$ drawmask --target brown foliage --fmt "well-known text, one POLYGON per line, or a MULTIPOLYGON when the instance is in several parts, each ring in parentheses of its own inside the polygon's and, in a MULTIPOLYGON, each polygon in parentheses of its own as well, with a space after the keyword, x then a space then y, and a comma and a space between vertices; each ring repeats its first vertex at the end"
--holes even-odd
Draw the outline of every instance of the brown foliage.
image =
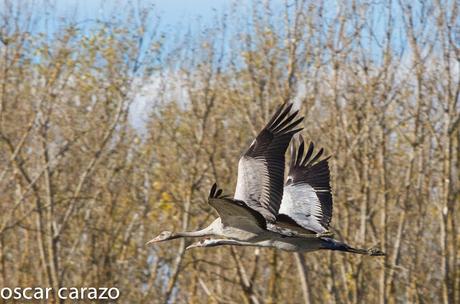
POLYGON ((458 1, 425 2, 413 7, 410 1, 375 3, 342 2, 334 11, 324 2, 295 0, 276 13, 269 2, 251 4, 249 13, 235 6, 213 26, 168 37, 158 34, 152 11, 131 12, 123 23, 97 23, 84 33, 77 25, 66 26, 52 37, 31 31, 33 24, 25 9, 17 19, 13 9, 2 15, 0 37, 0 286, 114 286, 120 289, 122 303, 172 302, 183 303, 219 302, 282 303, 341 303, 460 302, 460 169, 460 139, 458 1), (184 252, 188 240, 173 241, 150 248, 143 244, 162 230, 188 230, 206 226, 216 215, 206 203, 207 192, 215 181, 231 194, 234 189, 238 159, 276 105, 288 99, 296 99, 305 117, 304 136, 330 152, 335 205, 332 227, 338 238, 359 246, 379 245, 388 254, 384 259, 323 252, 300 255, 264 249, 222 247, 184 252), (141 99, 148 106, 149 118, 142 126, 128 114, 141 99))

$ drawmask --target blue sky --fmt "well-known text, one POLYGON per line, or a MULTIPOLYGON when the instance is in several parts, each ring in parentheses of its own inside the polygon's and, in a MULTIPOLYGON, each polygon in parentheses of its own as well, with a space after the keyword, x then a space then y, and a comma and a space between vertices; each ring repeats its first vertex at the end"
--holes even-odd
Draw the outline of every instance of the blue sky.
MULTIPOLYGON (((62 25, 75 24, 84 32, 96 21, 109 22, 115 18, 125 23, 128 10, 138 11, 140 7, 149 8, 153 6, 153 13, 160 18, 159 26, 155 25, 156 29, 163 33, 175 33, 179 29, 184 29, 198 24, 203 27, 213 24, 216 16, 221 16, 224 12, 228 12, 231 6, 244 7, 240 12, 246 12, 251 8, 252 0, 30 0, 24 1, 6 0, 17 5, 27 5, 33 12, 37 22, 31 29, 32 32, 43 32, 51 35, 60 30, 62 25)), ((374 29, 378 35, 384 35, 383 29, 385 17, 382 20, 385 3, 374 5, 373 15, 370 19, 374 24, 374 29)), ((324 13, 333 15, 337 9, 339 0, 325 1, 327 8, 324 13)), ((270 5, 275 13, 279 7, 284 7, 284 0, 270 0, 270 5)), ((4 1, 0 1, 0 16, 4 6, 4 1)), ((398 12, 394 9, 394 17, 398 16, 398 12)), ((397 23, 399 18, 395 18, 397 23)))
MULTIPOLYGON (((161 30, 166 31, 174 28, 178 26, 185 26, 198 19, 205 25, 213 21, 215 16, 231 6, 234 0, 136 0, 132 1, 110 0, 67 0, 43 1, 50 3, 47 10, 43 5, 42 0, 20 2, 34 6, 33 10, 38 18, 47 16, 56 21, 47 24, 45 30, 42 23, 36 30, 51 32, 56 29, 57 24, 63 21, 76 22, 81 25, 97 20, 108 21, 114 16, 123 16, 123 12, 131 8, 137 9, 140 6, 148 7, 153 5, 157 15, 161 17, 161 30)), ((241 5, 246 5, 252 1, 248 0, 241 0, 237 2, 241 5)), ((0 1, 0 11, 5 5, 0 1)), ((277 0, 273 3, 281 3, 281 0, 277 0)))
MULTIPOLYGON (((44 32, 50 36, 62 29, 61 25, 77 24, 78 28, 84 32, 91 28, 95 21, 110 22, 114 20, 118 21, 127 22, 128 11, 132 10, 139 11, 139 7, 146 8, 153 6, 153 13, 160 18, 159 29, 155 23, 154 27, 162 33, 176 33, 179 28, 183 34, 189 26, 199 25, 201 28, 214 25, 215 17, 220 17, 223 13, 234 7, 238 8, 238 13, 247 13, 251 15, 252 0, 26 0, 22 1, 16 0, 5 0, 17 6, 26 6, 31 11, 36 22, 30 29, 31 32, 44 32)), ((372 3, 372 8, 367 17, 367 22, 371 23, 375 34, 380 41, 385 37, 385 24, 388 12, 385 8, 386 1, 372 3)), ((395 28, 392 48, 398 52, 408 48, 407 41, 400 39, 400 32, 402 28, 401 13, 395 0, 393 1, 392 12, 395 28)), ((340 0, 326 1, 325 15, 334 15, 339 5, 340 0)), ((378 50, 382 49, 373 40, 369 46, 369 52, 376 55, 376 60, 382 57, 378 50)), ((270 0, 270 6, 275 14, 283 5, 286 0, 270 0)), ((0 16, 6 13, 5 8, 5 1, 0 1, 0 16)), ((245 28, 236 22, 232 26, 240 30, 245 28)), ((415 2, 416 14, 422 8, 415 2)), ((231 48, 231 44, 225 43, 225 50, 231 48)), ((174 38, 170 37, 169 41, 174 42, 174 38)), ((365 36, 371 36, 366 31, 365 36)), ((313 4, 316 0, 310 0, 313 4)))

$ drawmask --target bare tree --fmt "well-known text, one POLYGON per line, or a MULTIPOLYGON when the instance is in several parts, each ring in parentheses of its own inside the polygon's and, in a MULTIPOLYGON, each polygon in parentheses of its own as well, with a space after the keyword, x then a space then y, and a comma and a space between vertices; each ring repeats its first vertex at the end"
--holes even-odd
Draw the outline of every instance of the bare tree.
MULTIPOLYGON (((56 21, 52 15, 35 15, 28 4, 4 0, 0 17, 0 204, 0 283, 4 286, 47 286, 55 288, 73 286, 114 286, 120 289, 122 302, 159 303, 279 303, 372 303, 429 302, 456 303, 460 301, 460 210, 460 98, 458 20, 458 1, 344 1, 334 6, 328 1, 291 0, 282 2, 256 1, 244 6, 237 2, 207 25, 192 24, 184 30, 161 32, 154 7, 128 3, 122 17, 82 24, 68 21, 51 34, 36 29, 37 22, 56 21), (265 249, 223 247, 185 252, 188 239, 147 248, 144 242, 163 229, 190 229, 207 225, 216 216, 205 201, 210 187, 216 180, 228 194, 233 192, 238 158, 277 105, 292 98, 305 116, 304 135, 331 154, 332 185, 334 192, 334 218, 331 226, 338 237, 357 244, 372 243, 387 251, 386 258, 376 259, 326 252, 297 255, 265 249), (147 121, 140 121, 133 109, 144 105, 147 121)), ((53 303, 63 302, 53 293, 53 303)))

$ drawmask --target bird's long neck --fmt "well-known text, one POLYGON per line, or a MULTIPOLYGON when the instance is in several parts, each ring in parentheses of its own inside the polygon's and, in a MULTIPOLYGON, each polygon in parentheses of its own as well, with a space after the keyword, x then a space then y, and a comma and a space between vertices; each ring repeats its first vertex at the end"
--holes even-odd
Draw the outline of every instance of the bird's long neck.
POLYGON ((173 239, 177 238, 188 237, 198 237, 211 236, 215 233, 213 225, 211 223, 211 225, 203 229, 195 231, 187 231, 175 233, 171 238, 173 239))
POLYGON ((267 242, 258 242, 254 243, 242 241, 227 239, 215 239, 213 240, 209 240, 206 246, 207 247, 221 246, 225 245, 242 246, 265 247, 271 247, 271 245, 267 242))

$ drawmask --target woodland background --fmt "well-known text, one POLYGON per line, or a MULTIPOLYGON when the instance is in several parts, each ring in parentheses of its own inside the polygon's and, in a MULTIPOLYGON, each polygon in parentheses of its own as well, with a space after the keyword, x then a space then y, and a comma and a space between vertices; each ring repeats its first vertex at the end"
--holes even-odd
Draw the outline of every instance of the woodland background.
POLYGON ((2 1, 0 17, 0 286, 94 286, 119 287, 121 294, 120 303, 350 303, 460 303, 460 120, 459 85, 460 45, 459 2, 446 0, 330 1, 287 0, 234 3, 222 14, 216 12, 212 25, 202 25, 199 20, 165 33, 157 26, 163 21, 154 6, 141 2, 122 2, 111 20, 92 20, 84 25, 53 15, 51 2, 2 1), (388 253, 384 259, 329 252, 295 254, 266 249, 223 247, 183 252, 189 240, 178 240, 147 248, 144 243, 163 230, 197 229, 209 224, 216 214, 206 203, 207 194, 215 180, 228 194, 234 191, 238 158, 278 104, 295 98, 305 116, 303 135, 330 153, 334 202, 333 233, 355 246, 378 246, 388 253), (53 33, 37 30, 51 22, 59 29, 53 33), (48 6, 49 14, 36 15, 37 3, 48 6))

